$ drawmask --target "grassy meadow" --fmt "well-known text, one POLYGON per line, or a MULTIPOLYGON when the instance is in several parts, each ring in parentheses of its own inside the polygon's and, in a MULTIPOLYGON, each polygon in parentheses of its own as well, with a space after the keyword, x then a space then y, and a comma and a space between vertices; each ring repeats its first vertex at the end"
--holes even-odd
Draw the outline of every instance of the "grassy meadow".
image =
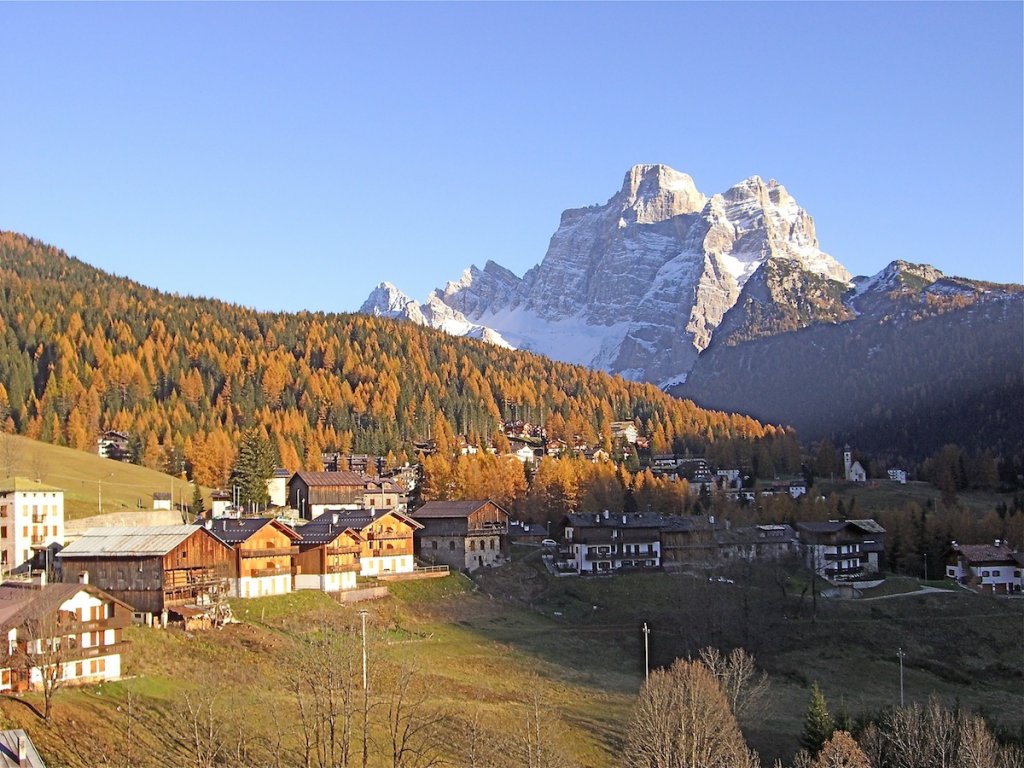
POLYGON ((144 467, 103 458, 95 454, 33 440, 18 435, 0 434, 0 477, 21 476, 64 490, 65 518, 71 520, 103 513, 152 509, 152 493, 157 492, 171 493, 175 504, 191 502, 192 488, 190 483, 144 467))
MULTIPOLYGON (((128 629, 124 682, 59 692, 51 725, 44 724, 21 700, 0 699, 0 714, 8 727, 26 727, 52 766, 125 765, 124 745, 133 743, 135 765, 149 765, 139 755, 160 756, 156 764, 190 765, 186 695, 211 704, 222 740, 231 745, 243 726, 254 767, 264 765, 276 738, 294 738, 299 728, 294 697, 289 689, 307 638, 329 626, 346 635, 357 650, 360 608, 368 611, 371 686, 399 664, 414 670, 426 711, 444 715, 445 738, 437 744, 453 765, 463 765, 467 722, 484 722, 490 742, 515 755, 534 728, 561 765, 614 767, 644 667, 641 623, 649 623, 651 666, 666 664, 707 645, 748 647, 771 678, 768 706, 742 722, 746 737, 768 766, 776 756, 788 761, 795 752, 811 684, 819 682, 834 711, 843 709, 853 718, 899 702, 897 648, 905 650, 905 694, 908 701, 924 701, 930 694, 986 714, 1004 731, 1020 737, 1024 695, 1021 642, 1024 601, 980 596, 960 589, 916 595, 912 578, 872 600, 833 601, 803 593, 799 581, 776 582, 772 574, 737 572, 735 585, 691 575, 639 574, 593 579, 556 579, 545 572, 535 549, 511 564, 471 580, 463 576, 391 584, 388 599, 348 607, 316 591, 232 603, 240 624, 206 632, 128 629), (85 732, 100 745, 83 752, 88 740, 67 738, 85 732), (129 702, 136 718, 130 740, 127 736, 129 702)), ((38 704, 38 693, 24 699, 38 704)))

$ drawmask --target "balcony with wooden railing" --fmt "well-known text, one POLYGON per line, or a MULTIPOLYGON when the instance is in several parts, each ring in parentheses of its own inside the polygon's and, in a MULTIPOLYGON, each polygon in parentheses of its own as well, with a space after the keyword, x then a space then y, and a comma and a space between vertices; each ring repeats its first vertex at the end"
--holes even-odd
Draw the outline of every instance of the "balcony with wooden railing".
POLYGON ((414 547, 406 545, 406 546, 387 548, 371 548, 362 553, 364 557, 388 557, 395 556, 414 555, 414 547))
POLYGON ((242 576, 245 577, 256 578, 287 575, 290 575, 291 571, 288 567, 284 567, 280 568, 272 568, 252 569, 247 573, 243 572, 242 576))
POLYGON ((342 546, 338 546, 330 546, 326 547, 326 553, 330 555, 357 554, 361 552, 361 545, 348 545, 342 546))
POLYGON ((269 548, 257 549, 240 549, 239 551, 242 558, 261 558, 283 556, 289 556, 298 553, 298 546, 290 546, 288 547, 269 548))
POLYGON ((329 563, 327 566, 327 573, 339 573, 354 572, 358 573, 361 569, 361 564, 357 562, 355 563, 329 563))

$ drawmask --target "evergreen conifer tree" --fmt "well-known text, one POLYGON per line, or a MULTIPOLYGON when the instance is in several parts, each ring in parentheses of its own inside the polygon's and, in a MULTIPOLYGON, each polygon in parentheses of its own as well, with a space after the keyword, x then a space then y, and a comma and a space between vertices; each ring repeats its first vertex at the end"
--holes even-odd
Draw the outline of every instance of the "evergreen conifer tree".
POLYGON ((812 686, 811 699, 806 712, 803 732, 801 736, 801 745, 810 753, 812 757, 816 757, 824 745, 832 736, 835 730, 835 724, 833 718, 828 709, 826 701, 816 681, 812 686))
POLYGON ((196 517, 202 516, 205 511, 205 506, 203 496, 200 487, 197 483, 193 483, 193 493, 191 503, 191 514, 196 517))
POLYGON ((239 504, 247 505, 266 506, 270 501, 267 483, 273 473, 275 462, 272 445, 261 433, 258 429, 251 429, 243 434, 238 456, 232 469, 231 477, 232 485, 238 488, 239 504))

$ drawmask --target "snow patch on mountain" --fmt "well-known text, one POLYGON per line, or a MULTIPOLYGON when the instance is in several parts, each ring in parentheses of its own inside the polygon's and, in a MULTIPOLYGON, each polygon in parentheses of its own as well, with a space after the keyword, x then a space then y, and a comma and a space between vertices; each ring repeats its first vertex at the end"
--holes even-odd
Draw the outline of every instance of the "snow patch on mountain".
POLYGON ((509 345, 633 378, 659 382, 679 381, 689 371, 699 354, 707 348, 725 313, 736 303, 745 284, 770 260, 786 260, 805 270, 847 284, 851 276, 841 264, 819 248, 813 221, 780 183, 753 176, 710 198, 701 193, 690 176, 663 165, 636 165, 626 173, 621 188, 605 204, 565 210, 542 261, 521 277, 489 260, 482 269, 473 266, 419 305, 388 284, 378 287, 361 310, 407 319, 454 333, 487 337, 487 328, 509 345))

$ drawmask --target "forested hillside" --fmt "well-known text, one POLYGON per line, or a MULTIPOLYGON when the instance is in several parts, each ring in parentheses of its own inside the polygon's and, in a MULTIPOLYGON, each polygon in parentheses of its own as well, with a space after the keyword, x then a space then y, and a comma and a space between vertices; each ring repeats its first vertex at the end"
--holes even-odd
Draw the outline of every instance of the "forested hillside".
POLYGON ((672 391, 709 408, 741 409, 759 419, 795 426, 803 440, 831 439, 838 446, 847 441, 866 452, 895 461, 918 462, 951 442, 974 454, 988 450, 1019 467, 1024 453, 1024 292, 1020 286, 999 286, 945 277, 929 286, 927 280, 864 294, 853 306, 859 316, 847 322, 825 323, 740 343, 713 345, 698 362, 685 384, 672 391))
POLYGON ((261 426, 275 442, 283 466, 317 468, 322 449, 390 454, 397 461, 412 455, 412 442, 429 438, 439 425, 488 442, 502 416, 541 422, 556 412, 569 433, 590 434, 608 444, 612 420, 635 419, 656 446, 701 450, 723 438, 758 439, 778 431, 746 417, 707 411, 662 393, 658 389, 526 353, 514 352, 402 323, 360 315, 264 313, 214 300, 165 294, 93 268, 55 248, 15 233, 1 232, 0 245, 0 423, 4 430, 91 451, 100 430, 115 429, 129 433, 142 463, 178 474, 184 471, 204 485, 218 486, 227 479, 241 430, 261 426))

